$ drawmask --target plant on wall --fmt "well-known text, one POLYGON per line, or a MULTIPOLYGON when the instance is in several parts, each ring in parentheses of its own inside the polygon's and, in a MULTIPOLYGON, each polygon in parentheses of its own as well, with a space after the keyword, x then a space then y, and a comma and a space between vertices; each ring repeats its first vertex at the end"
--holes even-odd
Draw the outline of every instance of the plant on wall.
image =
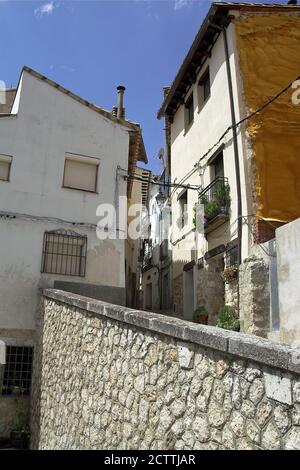
POLYGON ((221 276, 223 280, 226 284, 229 284, 236 279, 237 279, 238 275, 238 266, 236 265, 234 265, 224 269, 225 270, 221 272, 221 276))
POLYGON ((221 328, 229 330, 238 331, 240 330, 240 323, 239 319, 234 316, 234 311, 232 307, 228 305, 225 305, 219 309, 218 315, 217 326, 221 328))
POLYGON ((13 426, 13 429, 10 434, 10 438, 12 446, 18 448, 25 449, 23 448, 28 448, 29 438, 29 415, 28 404, 22 398, 16 400, 16 413, 13 426))
POLYGON ((206 310, 204 305, 200 305, 194 312, 193 319, 194 322, 203 324, 207 324, 208 320, 208 313, 206 310))

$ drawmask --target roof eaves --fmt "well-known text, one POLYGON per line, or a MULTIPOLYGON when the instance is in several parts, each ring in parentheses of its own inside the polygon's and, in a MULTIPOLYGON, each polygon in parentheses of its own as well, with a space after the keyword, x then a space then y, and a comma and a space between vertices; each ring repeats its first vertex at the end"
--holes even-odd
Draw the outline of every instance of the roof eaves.
POLYGON ((231 2, 214 2, 211 6, 183 62, 179 69, 171 86, 158 112, 157 117, 160 118, 167 115, 167 111, 171 101, 175 99, 174 96, 193 58, 195 53, 200 46, 209 27, 211 16, 216 18, 219 13, 225 15, 231 10, 257 11, 265 9, 269 9, 273 11, 295 11, 295 9, 300 12, 300 5, 276 4, 239 3, 231 2))

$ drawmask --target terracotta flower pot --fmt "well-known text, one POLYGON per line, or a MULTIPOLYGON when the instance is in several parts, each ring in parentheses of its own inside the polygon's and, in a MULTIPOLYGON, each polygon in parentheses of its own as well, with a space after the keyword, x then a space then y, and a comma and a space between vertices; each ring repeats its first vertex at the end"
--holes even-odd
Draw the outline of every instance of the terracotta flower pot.
POLYGON ((27 432, 23 431, 18 431, 14 430, 16 431, 11 431, 10 436, 10 442, 12 446, 13 447, 19 449, 28 449, 29 447, 29 436, 27 432))

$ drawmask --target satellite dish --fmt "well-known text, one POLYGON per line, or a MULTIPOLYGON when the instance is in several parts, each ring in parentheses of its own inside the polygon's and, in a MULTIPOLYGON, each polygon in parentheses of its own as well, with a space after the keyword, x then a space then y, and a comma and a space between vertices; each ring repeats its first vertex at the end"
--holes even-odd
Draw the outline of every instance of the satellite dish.
POLYGON ((164 148, 160 148, 158 152, 158 157, 159 159, 163 159, 164 155, 164 148))

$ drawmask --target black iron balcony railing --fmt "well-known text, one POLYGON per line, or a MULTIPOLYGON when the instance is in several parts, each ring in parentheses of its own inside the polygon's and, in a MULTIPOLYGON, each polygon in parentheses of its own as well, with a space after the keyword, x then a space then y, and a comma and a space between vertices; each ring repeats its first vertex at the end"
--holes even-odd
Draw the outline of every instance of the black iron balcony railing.
POLYGON ((142 252, 143 252, 142 257, 142 269, 145 270, 151 266, 152 264, 153 249, 152 246, 152 240, 150 240, 146 239, 145 241, 144 239, 144 244, 142 252))
POLYGON ((209 184, 199 195, 199 201, 204 207, 204 225, 205 227, 213 221, 217 217, 222 215, 227 216, 229 215, 231 199, 230 194, 230 187, 228 183, 228 178, 224 177, 218 177, 209 184))

